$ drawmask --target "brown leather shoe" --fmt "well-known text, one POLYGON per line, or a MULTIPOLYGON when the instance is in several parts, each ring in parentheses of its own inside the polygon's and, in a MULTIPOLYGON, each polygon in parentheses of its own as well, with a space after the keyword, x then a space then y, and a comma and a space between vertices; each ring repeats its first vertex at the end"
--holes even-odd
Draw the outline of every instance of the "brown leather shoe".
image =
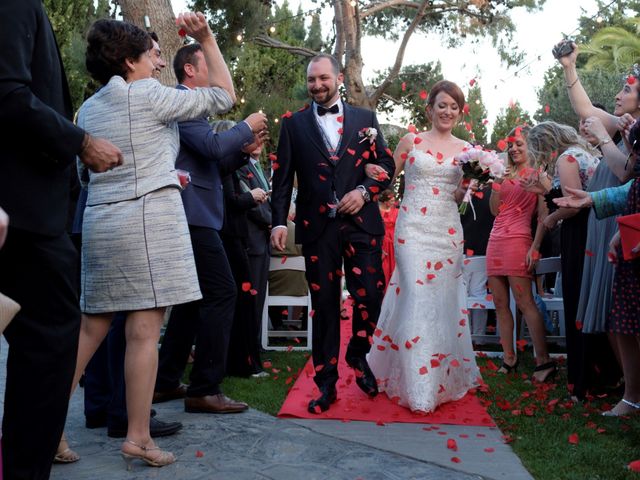
POLYGON ((175 388, 170 390, 164 391, 158 391, 154 392, 152 403, 159 403, 166 402, 171 400, 185 398, 188 386, 185 384, 180 384, 175 388))
POLYGON ((221 394, 211 395, 200 397, 185 397, 185 412, 192 413, 213 413, 217 414, 238 413, 248 410, 248 406, 246 403, 233 400, 220 393, 221 394))

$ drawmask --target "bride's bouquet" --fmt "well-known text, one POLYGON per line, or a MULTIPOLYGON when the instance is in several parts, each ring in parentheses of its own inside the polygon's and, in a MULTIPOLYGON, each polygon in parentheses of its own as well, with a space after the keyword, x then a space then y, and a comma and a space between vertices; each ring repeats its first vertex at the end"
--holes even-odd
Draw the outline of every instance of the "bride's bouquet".
MULTIPOLYGON (((456 161, 461 165, 465 179, 475 180, 479 187, 486 184, 491 180, 503 177, 505 170, 504 162, 494 150, 484 150, 480 145, 475 147, 467 149, 455 157, 456 161)), ((475 213, 472 202, 472 188, 470 184, 459 207, 459 212, 462 214, 466 213, 468 207, 470 204, 475 218, 475 213)))

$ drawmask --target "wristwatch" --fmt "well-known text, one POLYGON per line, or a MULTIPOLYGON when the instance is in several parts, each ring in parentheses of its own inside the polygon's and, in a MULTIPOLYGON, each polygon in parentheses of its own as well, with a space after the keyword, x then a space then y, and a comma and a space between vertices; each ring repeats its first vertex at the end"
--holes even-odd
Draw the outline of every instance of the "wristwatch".
POLYGON ((355 189, 359 190, 365 202, 369 202, 371 199, 370 195, 366 188, 362 185, 358 185, 355 189))

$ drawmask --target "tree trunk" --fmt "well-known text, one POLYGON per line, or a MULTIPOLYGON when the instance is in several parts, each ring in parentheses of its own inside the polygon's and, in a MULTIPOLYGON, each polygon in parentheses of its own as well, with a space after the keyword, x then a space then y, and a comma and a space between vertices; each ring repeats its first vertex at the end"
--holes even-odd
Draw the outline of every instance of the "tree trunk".
POLYGON ((174 86, 177 82, 171 66, 175 55, 177 51, 183 44, 181 37, 177 34, 177 29, 175 25, 175 17, 170 0, 118 0, 124 20, 134 24, 146 30, 155 32, 158 36, 162 55, 168 66, 163 69, 159 81, 165 85, 170 86, 174 86), (145 14, 149 19, 149 28, 145 24, 145 14))
MULTIPOLYGON (((350 0, 341 0, 334 5, 339 9, 342 22, 344 60, 343 59, 345 81, 348 97, 347 99, 349 104, 362 107, 373 110, 376 106, 376 101, 372 102, 366 91, 362 77, 363 63, 361 51, 361 31, 360 18, 358 12, 358 6, 352 6, 350 0)), ((336 44, 336 52, 341 47, 336 44)))

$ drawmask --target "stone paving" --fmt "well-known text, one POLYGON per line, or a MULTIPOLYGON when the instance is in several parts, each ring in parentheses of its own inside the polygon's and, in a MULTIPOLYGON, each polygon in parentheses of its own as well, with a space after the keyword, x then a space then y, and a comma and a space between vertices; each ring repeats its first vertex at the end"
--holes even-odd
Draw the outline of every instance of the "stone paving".
MULTIPOLYGON (((424 424, 388 424, 380 427, 374 423, 319 420, 285 420, 272 417, 256 410, 234 415, 186 414, 179 400, 155 406, 160 419, 182 421, 185 427, 178 435, 158 439, 159 445, 174 452, 179 460, 173 465, 158 469, 145 466, 142 462, 134 462, 132 471, 127 471, 118 451, 122 440, 107 438, 105 429, 85 429, 82 402, 82 389, 78 389, 71 402, 66 432, 71 445, 83 458, 75 464, 53 466, 52 480, 133 479, 209 480, 358 480, 404 480, 495 479, 528 480, 532 478, 509 447, 501 442, 501 432, 495 428, 442 425, 435 428, 424 424), (457 440, 458 452, 447 449, 446 443, 449 438, 457 440), (456 456, 461 462, 452 462, 456 456)), ((0 395, 4 395, 5 368, 0 373, 0 395)), ((5 365, 7 346, 3 341, 0 359, 5 365)))

